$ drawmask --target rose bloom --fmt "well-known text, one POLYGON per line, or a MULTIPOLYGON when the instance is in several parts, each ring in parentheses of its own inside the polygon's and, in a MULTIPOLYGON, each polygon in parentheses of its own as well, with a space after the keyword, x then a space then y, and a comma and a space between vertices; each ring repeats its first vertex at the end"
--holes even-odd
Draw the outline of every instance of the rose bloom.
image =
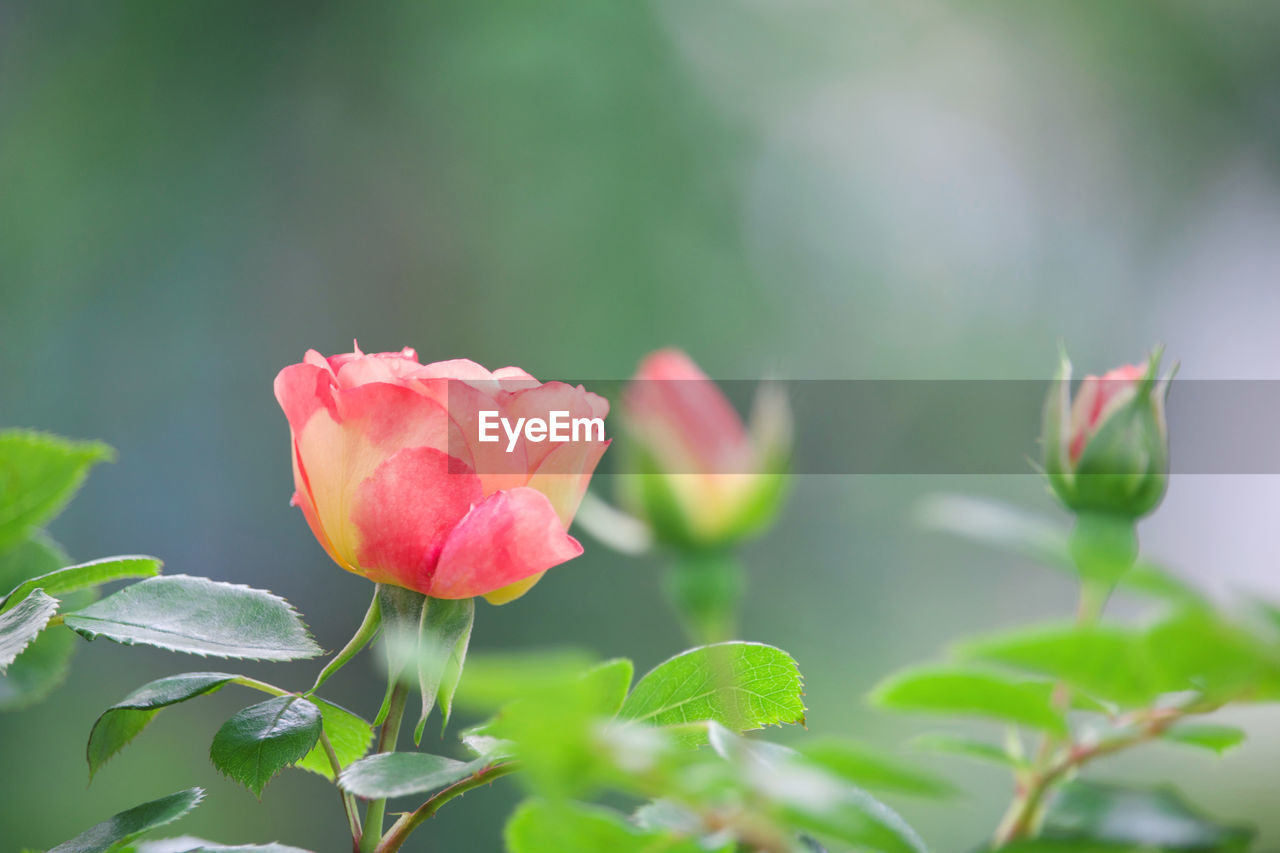
POLYGON ((292 502, 301 509, 318 541, 340 567, 376 582, 405 587, 436 598, 463 599, 482 595, 494 605, 513 600, 531 588, 546 570, 581 554, 582 546, 566 532, 608 441, 530 442, 522 437, 510 454, 505 435, 495 443, 479 443, 478 411, 492 410, 507 418, 546 417, 550 410, 568 411, 571 417, 605 417, 608 401, 579 387, 557 382, 540 383, 520 368, 507 367, 492 372, 466 359, 420 364, 414 350, 367 354, 357 351, 328 357, 309 349, 301 363, 285 367, 275 379, 274 392, 290 424, 295 491, 292 502))

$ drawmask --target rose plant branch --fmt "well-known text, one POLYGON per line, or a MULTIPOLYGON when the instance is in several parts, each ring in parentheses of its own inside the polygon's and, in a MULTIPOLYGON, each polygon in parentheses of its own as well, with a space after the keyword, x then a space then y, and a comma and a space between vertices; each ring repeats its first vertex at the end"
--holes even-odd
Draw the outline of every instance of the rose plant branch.
POLYGON ((492 782, 519 769, 519 764, 515 761, 505 761, 494 763, 478 770, 472 775, 445 788, 434 795, 413 811, 402 814, 395 824, 389 829, 375 849, 376 853, 394 853, 399 850, 410 834, 423 823, 432 817, 447 802, 469 791, 492 782))

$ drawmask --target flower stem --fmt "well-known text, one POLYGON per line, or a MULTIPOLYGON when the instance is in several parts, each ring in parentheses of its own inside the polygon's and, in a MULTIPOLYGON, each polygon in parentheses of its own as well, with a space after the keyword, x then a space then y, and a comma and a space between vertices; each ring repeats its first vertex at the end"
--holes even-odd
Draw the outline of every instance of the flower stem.
MULTIPOLYGON (((394 752, 403 717, 408 694, 408 686, 402 682, 396 684, 391 693, 389 711, 380 731, 376 753, 394 752)), ((385 797, 369 801, 358 853, 374 853, 381 835, 386 803, 385 797)))
POLYGON ((457 782, 433 795, 416 810, 405 814, 395 823, 374 849, 375 853, 396 853, 412 831, 435 814, 446 802, 468 791, 489 783, 518 769, 518 764, 512 760, 488 765, 470 776, 457 782))
POLYGON ((380 627, 381 621, 381 611, 376 588, 374 595, 362 622, 357 631, 344 647, 322 670, 308 693, 313 693, 330 677, 358 653, 373 639, 380 627))

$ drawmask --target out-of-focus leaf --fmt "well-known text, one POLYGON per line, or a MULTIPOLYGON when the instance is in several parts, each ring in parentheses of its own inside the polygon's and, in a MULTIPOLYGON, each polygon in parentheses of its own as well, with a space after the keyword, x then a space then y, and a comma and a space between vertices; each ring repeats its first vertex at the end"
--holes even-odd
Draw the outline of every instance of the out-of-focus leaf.
POLYGON ((48 594, 57 596, 121 579, 154 577, 160 573, 162 562, 154 558, 142 556, 119 556, 106 558, 63 568, 26 580, 11 591, 0 603, 0 612, 10 609, 36 588, 42 589, 48 594))
POLYGON ((72 497, 93 465, 113 458, 113 449, 99 442, 77 442, 46 434, 22 430, 0 431, 0 549, 26 537, 32 528, 41 525, 57 514, 72 497))
POLYGON ((857 848, 894 853, 924 853, 925 847, 921 838, 897 813, 855 784, 851 784, 793 750, 766 742, 746 739, 712 722, 708 727, 708 737, 713 748, 737 768, 739 776, 753 789, 754 799, 769 803, 772 810, 781 814, 787 827, 808 831, 820 837, 833 838, 857 848))
POLYGON ((19 604, 9 611, 0 614, 0 673, 4 673, 12 662, 19 656, 44 628, 57 611, 59 602, 40 590, 35 590, 19 604))
POLYGON ((971 738, 939 732, 921 734, 910 741, 910 745, 921 750, 958 755, 982 761, 1013 767, 1018 765, 1017 760, 1001 747, 987 742, 971 738))
POLYGON ((1165 730, 1162 735, 1165 740, 1208 750, 1220 755, 1237 746, 1245 740, 1246 734, 1242 729, 1230 725, 1184 723, 1165 730))
POLYGON ((1164 692, 1195 690, 1216 701, 1243 699, 1272 699, 1280 697, 1280 659, 1275 649, 1241 627, 1227 622, 1215 612, 1202 608, 1186 608, 1150 628, 1146 635, 1147 653, 1153 682, 1164 692))
POLYGON ((1097 698, 1125 707, 1145 707, 1160 693, 1159 686, 1151 682, 1151 666, 1147 656, 1148 646, 1141 632, 1118 627, 1100 625, 1089 627, 1041 627, 967 641, 958 647, 959 656, 967 659, 1002 664, 1060 680, 1097 698))
POLYGON ((873 791, 931 797, 949 796, 956 793, 955 787, 942 777, 914 766, 903 760, 863 744, 843 740, 827 738, 808 742, 797 751, 807 760, 843 780, 873 791))
POLYGON ((301 848, 275 843, 227 846, 190 836, 183 836, 178 838, 143 841, 124 849, 116 851, 116 853, 243 853, 298 853, 312 853, 301 848))
POLYGON ((179 575, 151 578, 129 586, 81 610, 65 614, 64 623, 90 640, 101 637, 125 644, 146 644, 173 651, 230 658, 285 660, 314 657, 321 652, 294 609, 285 600, 266 591, 194 577, 179 575))
POLYGON ((35 530, 25 539, 0 550, 0 590, 10 591, 29 579, 53 572, 70 563, 70 559, 59 545, 43 531, 35 530))
POLYGON ((504 831, 505 846, 509 853, 598 853, 706 853, 695 840, 641 830, 631 824, 621 815, 607 809, 587 806, 566 801, 526 800, 511 816, 504 831))
POLYGON ((321 712, 314 703, 300 697, 289 695, 270 699, 242 710, 224 723, 215 736, 210 751, 211 760, 221 772, 244 785, 259 797, 266 785, 280 770, 301 760, 316 744, 322 729, 321 712))
POLYGON ((801 676, 796 662, 782 650, 759 643, 729 642, 692 649, 663 662, 641 678, 624 703, 620 712, 621 718, 659 725, 677 724, 711 720, 739 732, 775 724, 803 723, 805 711, 801 676))
MULTIPOLYGON (((346 767, 364 756, 372 742, 373 732, 370 723, 345 708, 311 695, 310 701, 319 708, 322 719, 323 730, 335 752, 341 767, 346 767)), ((334 776, 332 765, 322 744, 318 742, 297 764, 298 768, 312 772, 333 780, 334 776)))
POLYGON ((465 678, 460 683, 455 698, 456 705, 473 711, 491 712, 521 697, 545 690, 548 686, 579 677, 596 665, 597 659, 585 651, 573 649, 562 649, 531 652, 474 654, 469 657, 465 678))
POLYGON ((205 794, 203 789, 197 787, 175 793, 121 812, 89 829, 72 839, 52 849, 48 853, 106 853, 148 831, 172 822, 184 816, 197 806, 205 794))
POLYGON ((91 778, 101 765, 136 737, 150 722, 162 708, 213 692, 239 676, 234 674, 211 672, 195 672, 158 679, 140 687, 99 716, 91 730, 86 752, 91 778))
POLYGON ((397 752, 374 755, 355 762, 344 770, 338 781, 343 790, 364 798, 389 798, 429 792, 446 787, 469 776, 485 767, 486 761, 463 762, 445 757, 415 752, 397 752))
POLYGON ((936 494, 922 500, 916 511, 916 519, 925 527, 965 538, 1003 550, 1024 555, 1052 567, 1075 570, 1067 544, 1067 534, 1061 525, 997 502, 962 495, 936 494))
POLYGON ((1066 734, 1066 725, 1062 714, 1051 706, 1049 692, 1038 684, 1021 681, 1004 674, 963 667, 929 667, 908 670, 891 675, 873 690, 870 700, 878 706, 893 710, 984 717, 1015 723, 1060 734, 1066 734))
POLYGON ((1254 834, 1253 830, 1241 827, 1227 827, 1208 819, 1187 805, 1172 788, 1141 789, 1077 780, 1063 787, 1052 800, 1045 817, 1041 835, 1048 839, 1126 844, 1166 850, 1212 851, 1216 853, 1235 853, 1246 849, 1254 834))

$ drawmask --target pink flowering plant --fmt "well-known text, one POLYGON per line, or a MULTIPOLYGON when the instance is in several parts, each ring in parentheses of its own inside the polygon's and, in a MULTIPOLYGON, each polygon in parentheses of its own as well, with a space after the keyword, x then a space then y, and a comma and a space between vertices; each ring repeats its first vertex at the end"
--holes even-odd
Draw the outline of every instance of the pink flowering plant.
MULTIPOLYGON (((364 621, 340 649, 326 654, 292 606, 272 592, 164 571, 159 558, 123 555, 75 565, 43 531, 110 448, 23 430, 0 434, 0 707, 24 707, 48 698, 65 676, 76 639, 109 641, 231 661, 323 659, 311 684, 283 686, 233 671, 184 671, 123 691, 87 733, 88 773, 92 779, 160 713, 224 689, 241 692, 247 701, 213 736, 208 756, 219 771, 261 797, 277 773, 301 770, 327 778, 344 831, 325 850, 396 852, 456 797, 510 775, 527 795, 507 818, 503 838, 510 853, 641 853, 986 850, 1022 851, 1248 850, 1254 833, 1212 820, 1169 788, 1119 785, 1094 775, 1101 759, 1157 740, 1219 753, 1241 742, 1244 733, 1212 718, 1224 706, 1280 699, 1280 615, 1260 604, 1252 614, 1223 610, 1141 555, 1135 526, 1158 507, 1168 486, 1169 438, 1164 409, 1172 375, 1159 373, 1160 356, 1083 380, 1073 397, 1066 358, 1045 402, 1042 471, 1052 492, 1075 520, 1069 531, 1005 507, 954 496, 934 496, 920 514, 929 527, 1028 554, 1079 578, 1074 619, 962 640, 944 661, 887 674, 870 698, 891 712, 986 720, 1004 731, 988 741, 945 729, 919 735, 913 747, 1000 765, 1013 777, 1008 813, 986 839, 924 838, 881 795, 940 797, 963 787, 898 756, 856 741, 800 736, 786 748, 750 733, 771 726, 804 724, 808 712, 798 663, 780 648, 742 639, 735 612, 744 592, 738 546, 768 530, 784 500, 793 438, 787 399, 765 382, 747 420, 686 354, 670 349, 647 356, 621 397, 626 449, 619 456, 617 508, 588 489, 611 440, 603 434, 610 402, 582 386, 539 381, 520 368, 487 369, 463 359, 422 364, 413 350, 367 354, 311 352, 276 376, 275 394, 283 413, 280 472, 292 469, 294 505, 332 563, 371 582, 364 621), (480 598, 495 607, 536 592, 538 579, 584 551, 570 529, 576 520, 598 540, 625 552, 659 550, 669 566, 665 590, 696 644, 637 678, 631 661, 549 652, 467 656, 480 598), (387 676, 385 693, 354 709, 323 698, 327 679, 367 651, 387 676), (1153 612, 1140 623, 1107 612, 1115 593, 1148 601, 1153 612), (420 748, 432 715, 456 746, 441 755, 420 748), (452 711, 464 707, 486 721, 450 732, 452 711)), ((283 837, 241 847, 188 836, 156 839, 156 832, 197 807, 205 793, 193 787, 151 799, 91 827, 69 828, 57 852, 299 851, 283 837)))

